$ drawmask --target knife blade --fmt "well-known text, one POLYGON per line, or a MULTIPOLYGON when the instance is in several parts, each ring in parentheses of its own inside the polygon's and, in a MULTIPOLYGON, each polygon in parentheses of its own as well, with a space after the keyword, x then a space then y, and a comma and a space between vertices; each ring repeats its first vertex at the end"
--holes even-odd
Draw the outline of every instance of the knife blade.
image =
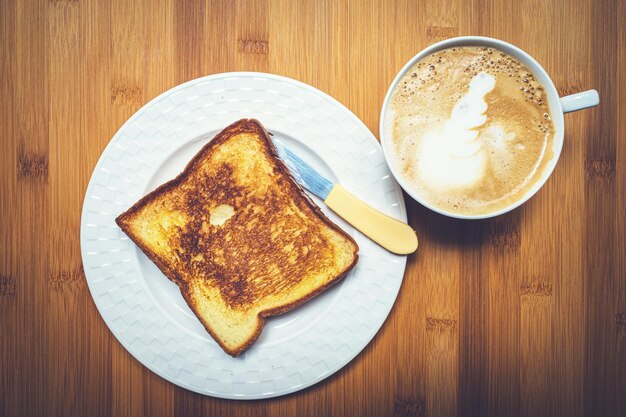
POLYGON ((341 217, 372 240, 389 251, 398 254, 411 254, 417 249, 418 241, 415 231, 408 225, 375 209, 353 195, 339 184, 334 184, 301 159, 296 153, 278 139, 272 138, 279 157, 288 168, 296 182, 322 199, 326 205, 341 217))

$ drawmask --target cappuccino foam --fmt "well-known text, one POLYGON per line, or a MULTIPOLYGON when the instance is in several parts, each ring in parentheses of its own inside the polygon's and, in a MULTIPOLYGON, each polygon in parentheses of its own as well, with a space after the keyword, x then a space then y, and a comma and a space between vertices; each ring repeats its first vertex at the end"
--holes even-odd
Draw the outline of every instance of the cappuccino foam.
POLYGON ((390 134, 393 154, 390 160, 410 185, 411 191, 430 204, 450 212, 473 215, 493 212, 506 207, 522 198, 538 180, 552 157, 552 142, 554 131, 543 86, 535 79, 530 70, 511 56, 492 48, 471 46, 447 49, 431 54, 414 65, 400 81, 393 92, 386 115, 385 128, 390 134))

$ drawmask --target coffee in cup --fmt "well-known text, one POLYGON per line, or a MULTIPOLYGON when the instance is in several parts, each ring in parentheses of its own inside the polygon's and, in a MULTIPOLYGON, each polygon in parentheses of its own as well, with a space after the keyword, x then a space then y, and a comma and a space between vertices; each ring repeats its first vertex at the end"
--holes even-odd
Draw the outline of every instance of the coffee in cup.
POLYGON ((386 154, 396 173, 403 177, 404 187, 422 201, 445 212, 473 216, 498 212, 520 200, 541 180, 546 167, 553 158, 553 140, 555 132, 545 88, 534 76, 531 70, 513 56, 492 47, 464 45, 436 51, 419 60, 403 75, 391 93, 383 122, 389 143, 386 154))

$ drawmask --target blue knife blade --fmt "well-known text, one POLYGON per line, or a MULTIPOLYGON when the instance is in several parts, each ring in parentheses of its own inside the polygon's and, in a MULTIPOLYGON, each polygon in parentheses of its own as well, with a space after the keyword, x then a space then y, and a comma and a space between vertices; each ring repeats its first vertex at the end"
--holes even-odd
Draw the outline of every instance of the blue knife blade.
POLYGON ((288 168, 296 182, 316 195, 324 200, 327 198, 334 185, 333 183, 318 173, 315 169, 305 162, 279 140, 272 138, 274 144, 280 158, 288 168))

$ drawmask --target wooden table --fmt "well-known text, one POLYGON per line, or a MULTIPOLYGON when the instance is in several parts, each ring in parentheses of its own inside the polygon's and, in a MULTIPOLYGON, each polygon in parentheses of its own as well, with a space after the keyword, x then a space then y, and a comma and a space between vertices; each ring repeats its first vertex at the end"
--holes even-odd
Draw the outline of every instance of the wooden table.
POLYGON ((626 2, 617 0, 441 1, 244 1, 110 0, 0 1, 0 200, 0 416, 200 416, 325 416, 442 416, 446 415, 525 416, 625 416, 626 408, 626 2), (339 99, 378 136, 379 111, 388 85, 402 65, 419 50, 440 39, 466 34, 485 35, 509 41, 529 52, 548 70, 562 95, 594 87, 601 95, 601 107, 566 116, 566 143, 558 167, 545 187, 522 208, 493 220, 470 222, 446 219, 407 199, 410 222, 420 235, 419 253, 409 257, 406 275, 397 303, 379 334, 346 368, 304 392, 266 401, 238 402, 204 397, 170 384, 142 366, 115 339, 99 315, 86 286, 79 248, 80 209, 86 186, 99 155, 122 123, 147 101, 175 85, 203 75, 238 70, 271 72, 304 81, 339 99))

